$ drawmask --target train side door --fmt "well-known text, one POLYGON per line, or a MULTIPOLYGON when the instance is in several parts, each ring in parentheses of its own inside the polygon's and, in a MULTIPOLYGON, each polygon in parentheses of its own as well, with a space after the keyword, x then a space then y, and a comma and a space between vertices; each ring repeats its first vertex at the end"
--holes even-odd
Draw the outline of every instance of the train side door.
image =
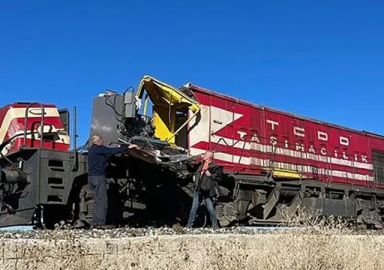
MULTIPOLYGON (((371 160, 370 160, 366 158, 364 159, 368 162, 367 168, 371 162, 373 171, 372 174, 373 178, 372 185, 380 186, 383 187, 384 185, 384 144, 382 143, 376 143, 371 140, 369 144, 370 146, 371 151, 370 156, 371 154, 371 160)), ((366 157, 368 155, 364 154, 363 153, 362 157, 366 157)))

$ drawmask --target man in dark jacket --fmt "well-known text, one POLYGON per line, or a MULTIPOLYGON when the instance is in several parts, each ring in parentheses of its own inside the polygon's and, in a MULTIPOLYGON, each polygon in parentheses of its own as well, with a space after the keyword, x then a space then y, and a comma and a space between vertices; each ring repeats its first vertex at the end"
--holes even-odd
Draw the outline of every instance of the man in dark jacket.
POLYGON ((200 203, 200 199, 205 200, 205 204, 208 211, 210 215, 210 219, 212 224, 212 229, 217 229, 218 225, 215 211, 212 199, 215 195, 215 191, 216 181, 220 181, 223 173, 223 167, 217 165, 213 162, 214 154, 212 151, 207 151, 204 156, 203 160, 199 166, 195 174, 194 188, 194 192, 192 205, 187 226, 187 228, 191 228, 193 226, 198 208, 200 203))
POLYGON ((94 206, 92 226, 96 228, 104 228, 109 227, 105 225, 108 202, 107 193, 107 186, 105 174, 108 161, 111 156, 118 153, 121 153, 129 149, 136 148, 138 147, 133 144, 126 146, 122 146, 117 148, 113 148, 107 147, 103 145, 104 142, 102 137, 98 135, 93 135, 91 139, 92 141, 92 145, 88 151, 88 181, 90 188, 94 194, 95 206, 94 206))

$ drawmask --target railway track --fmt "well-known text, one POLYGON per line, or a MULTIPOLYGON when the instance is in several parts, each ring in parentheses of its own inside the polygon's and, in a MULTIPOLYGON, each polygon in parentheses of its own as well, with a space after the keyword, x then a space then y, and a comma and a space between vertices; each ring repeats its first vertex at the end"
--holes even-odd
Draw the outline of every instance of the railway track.
POLYGON ((210 228, 198 228, 188 229, 184 227, 176 227, 172 228, 166 227, 154 228, 150 227, 144 228, 131 228, 125 227, 105 230, 91 229, 83 229, 61 228, 53 230, 35 229, 31 226, 19 226, 15 227, 5 227, 0 229, 0 238, 7 239, 55 239, 80 238, 104 238, 109 239, 114 238, 137 237, 147 237, 165 235, 175 235, 228 234, 236 235, 241 234, 247 234, 252 235, 259 234, 282 233, 310 233, 327 234, 331 232, 334 234, 369 235, 384 235, 384 230, 371 230, 354 228, 350 229, 336 229, 332 230, 314 226, 257 226, 237 227, 221 228, 217 230, 213 230, 210 228))

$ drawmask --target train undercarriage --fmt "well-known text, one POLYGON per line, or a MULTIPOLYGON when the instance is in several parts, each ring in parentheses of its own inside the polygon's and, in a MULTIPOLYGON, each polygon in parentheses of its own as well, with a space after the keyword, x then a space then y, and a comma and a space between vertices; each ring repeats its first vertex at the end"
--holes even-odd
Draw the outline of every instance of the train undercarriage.
POLYGON ((218 202, 217 206, 220 216, 221 224, 225 225, 238 224, 241 222, 246 225, 279 224, 309 224, 324 217, 329 217, 340 218, 345 222, 352 224, 356 227, 381 229, 383 226, 383 219, 384 193, 377 190, 367 188, 355 187, 339 184, 329 184, 314 180, 294 181, 290 180, 268 181, 263 177, 256 181, 254 176, 248 177, 244 175, 238 177, 235 181, 235 188, 233 189, 231 201, 225 202, 218 202))
MULTIPOLYGON (((244 175, 228 175, 218 184, 215 202, 217 216, 221 227, 235 226, 287 224, 293 220, 305 223, 314 217, 329 216, 340 217, 360 227, 382 229, 383 223, 384 193, 379 190, 335 184, 329 184, 313 180, 294 181, 274 180, 264 176, 244 175), (306 214, 300 216, 299 211, 306 214)), ((32 224, 41 228, 53 228, 58 224, 66 224, 76 228, 88 228, 92 219, 94 202, 92 193, 88 187, 86 169, 86 155, 78 155, 78 165, 74 170, 73 153, 40 149, 38 150, 23 151, 23 157, 15 154, 8 157, 7 161, 3 160, 1 182, 1 199, 2 209, 0 217, 0 227, 32 224), (6 162, 23 165, 17 168, 6 166, 6 162), (21 170, 34 173, 21 174, 21 170)), ((192 201, 193 190, 190 175, 182 179, 173 172, 129 156, 118 156, 113 159, 107 173, 109 202, 107 221, 111 224, 134 227, 149 226, 172 226, 176 224, 184 226, 187 221, 192 201)), ((209 220, 202 206, 195 226, 209 226, 209 220)))

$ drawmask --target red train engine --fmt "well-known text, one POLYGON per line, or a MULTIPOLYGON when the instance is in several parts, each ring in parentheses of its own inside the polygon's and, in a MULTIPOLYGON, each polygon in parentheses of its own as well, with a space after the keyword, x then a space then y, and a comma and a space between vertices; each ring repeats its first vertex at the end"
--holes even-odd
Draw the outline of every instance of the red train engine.
MULTIPOLYGON (((312 215, 339 216, 363 226, 381 228, 383 223, 384 195, 384 137, 286 113, 246 102, 189 84, 176 88, 145 75, 140 82, 136 93, 127 91, 122 94, 110 91, 93 99, 90 135, 96 133, 101 135, 107 145, 114 146, 130 142, 137 144, 140 148, 111 158, 107 174, 111 202, 109 222, 121 225, 129 223, 143 225, 148 223, 163 224, 186 223, 191 205, 193 173, 188 168, 188 163, 209 149, 215 151, 215 160, 224 167, 226 175, 217 186, 216 211, 221 226, 229 226, 233 224, 276 224, 296 216, 300 208, 312 215)), ((52 227, 55 223, 63 221, 78 227, 86 226, 93 214, 93 196, 87 184, 87 143, 80 148, 76 147, 76 117, 74 112, 71 150, 69 142, 69 110, 58 110, 54 105, 34 103, 16 103, 0 108, 0 226, 31 224, 52 227)))
POLYGON ((233 202, 219 202, 219 207, 222 211, 222 218, 229 222, 235 220, 231 213, 236 213, 238 218, 243 219, 247 218, 254 222, 278 222, 284 220, 283 211, 288 215, 293 215, 298 207, 311 210, 319 210, 325 216, 334 215, 356 220, 360 223, 381 226, 384 189, 384 137, 379 135, 347 128, 299 116, 246 102, 189 84, 184 86, 185 91, 191 92, 200 103, 201 117, 197 120, 191 120, 187 143, 191 154, 198 154, 207 149, 216 150, 215 158, 234 179, 233 202))

